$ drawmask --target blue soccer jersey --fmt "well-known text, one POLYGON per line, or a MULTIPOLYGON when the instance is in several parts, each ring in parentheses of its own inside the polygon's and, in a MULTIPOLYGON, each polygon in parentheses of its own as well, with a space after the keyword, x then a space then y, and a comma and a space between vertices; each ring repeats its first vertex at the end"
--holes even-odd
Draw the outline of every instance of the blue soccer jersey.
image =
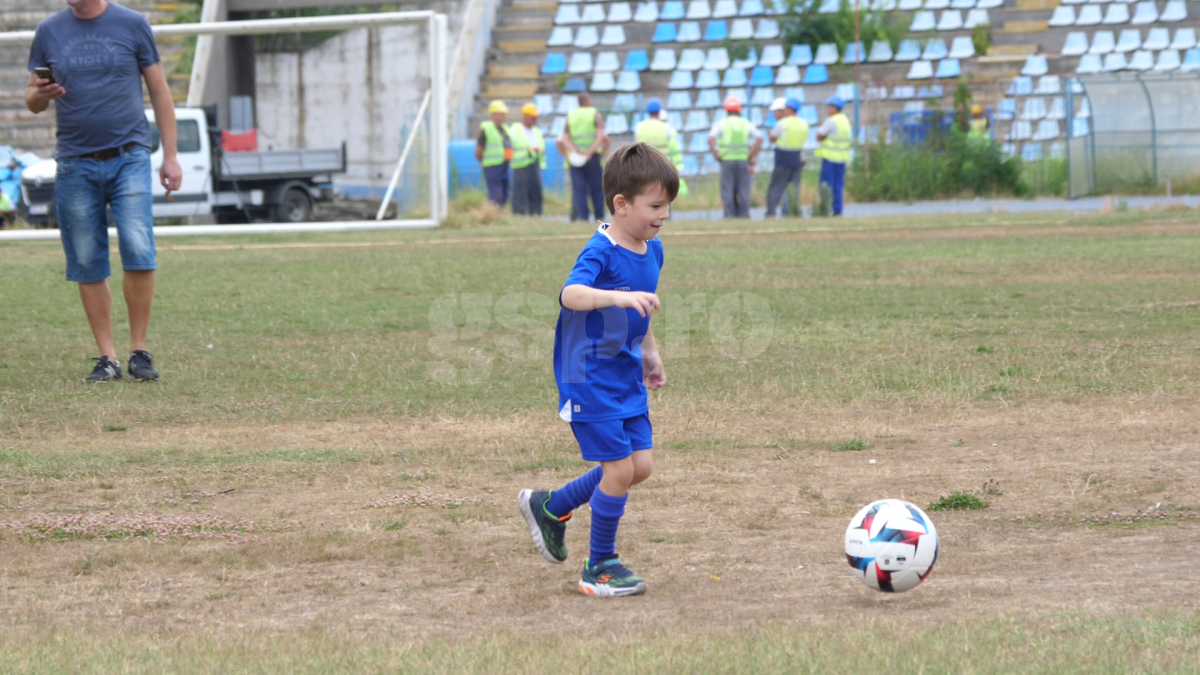
MULTIPOLYGON (((597 422, 634 417, 648 412, 647 393, 643 380, 641 344, 649 328, 650 317, 641 317, 636 310, 616 307, 587 311, 571 310, 560 306, 554 349, 554 370, 559 392, 560 417, 571 422, 597 422)), ((661 240, 656 238, 647 242, 647 252, 639 254, 617 245, 607 232, 610 224, 602 224, 582 250, 564 286, 581 285, 602 290, 655 292, 664 258, 661 240)))

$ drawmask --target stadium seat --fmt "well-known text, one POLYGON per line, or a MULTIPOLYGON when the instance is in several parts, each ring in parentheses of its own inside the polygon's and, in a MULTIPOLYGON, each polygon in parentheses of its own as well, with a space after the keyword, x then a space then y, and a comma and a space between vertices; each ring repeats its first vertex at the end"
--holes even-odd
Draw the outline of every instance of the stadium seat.
MULTIPOLYGON (((773 114, 767 113, 765 118, 762 124, 762 128, 768 130, 773 128, 778 123, 773 114)), ((774 161, 774 157, 768 154, 763 158, 767 163, 762 164, 765 168, 768 162, 772 166, 774 161)))
POLYGON ((1060 53, 1065 56, 1079 56, 1087 53, 1089 47, 1088 42, 1087 34, 1082 31, 1069 32, 1066 37, 1064 45, 1060 53))
POLYGON ((778 44, 770 44, 764 46, 762 55, 759 61, 759 65, 773 67, 778 67, 784 64, 786 60, 782 45, 778 44))
POLYGON ((623 70, 630 71, 640 72, 648 69, 649 64, 648 55, 645 50, 632 50, 627 54, 623 70))
POLYGON ((578 101, 577 97, 571 96, 563 96, 559 98, 555 111, 558 115, 565 115, 578 108, 578 101))
POLYGON ((762 0, 743 0, 739 14, 739 16, 746 17, 754 17, 763 15, 766 11, 762 0))
POLYGON ((722 71, 730 67, 730 59, 726 47, 714 47, 708 49, 706 59, 702 67, 711 70, 722 71))
POLYGON ((688 5, 686 14, 686 18, 690 20, 704 20, 710 18, 712 14, 712 8, 707 0, 691 0, 688 5))
POLYGON ((969 36, 958 36, 953 39, 948 57, 956 59, 968 59, 975 56, 975 49, 973 39, 969 36))
POLYGON ((600 44, 606 46, 622 46, 626 44, 626 36, 623 26, 616 25, 605 26, 604 31, 600 40, 600 44))
POLYGON ((735 97, 744 102, 749 100, 748 93, 745 87, 734 87, 726 89, 724 98, 735 97))
POLYGON ((1182 72, 1192 72, 1200 70, 1200 48, 1191 48, 1185 54, 1184 59, 1179 69, 1182 72))
POLYGON ((644 23, 656 23, 659 19, 658 6, 656 2, 640 2, 633 18, 633 22, 644 23))
MULTIPOLYGON (((1023 162, 1037 162, 1043 159, 1042 145, 1035 143, 1027 143, 1022 147, 1021 158, 1023 162)), ((1033 139, 1037 139, 1036 133, 1033 139)))
POLYGON ((1038 95, 1050 96, 1062 94, 1061 80, 1058 75, 1046 75, 1039 78, 1034 93, 1038 95))
POLYGON ((1124 51, 1131 51, 1140 47, 1140 33, 1135 29, 1122 32, 1119 46, 1115 40, 1114 33, 1108 30, 1101 30, 1093 33, 1091 46, 1087 53, 1102 55, 1109 53, 1115 50, 1124 51), (1135 43, 1129 48, 1121 48, 1131 40, 1135 43))
POLYGON ((838 46, 834 43, 825 43, 819 45, 814 60, 814 64, 825 65, 830 65, 838 63, 839 59, 838 46))
POLYGON ((566 26, 557 26, 552 29, 551 34, 546 43, 548 47, 560 47, 573 44, 574 40, 572 29, 566 26))
POLYGON ((846 102, 857 100, 857 89, 854 83, 842 83, 837 86, 836 95, 841 98, 846 102))
POLYGON ((947 9, 950 5, 950 0, 925 0, 924 9, 931 10, 942 10, 947 9))
POLYGON ((780 27, 778 22, 773 19, 763 18, 758 20, 757 26, 752 37, 757 40, 776 40, 780 35, 780 27))
POLYGON ((950 4, 951 9, 966 10, 974 9, 976 5, 976 0, 953 0, 950 4))
POLYGON ((677 68, 681 70, 696 71, 702 69, 705 65, 705 53, 703 49, 693 48, 688 48, 682 50, 679 56, 677 68))
POLYGON ((1016 103, 1014 99, 1006 98, 1000 101, 997 107, 996 114, 996 119, 1009 120, 1015 118, 1016 108, 1016 103))
POLYGON ((1099 25, 1103 19, 1103 14, 1101 10, 1098 6, 1089 4, 1081 7, 1077 18, 1074 25, 1080 26, 1099 25))
POLYGON ((698 89, 711 89, 719 86, 720 80, 720 74, 715 70, 704 69, 699 72, 696 77, 695 86, 698 89))
POLYGON ((681 174, 686 177, 693 177, 699 174, 699 163, 695 155, 683 155, 683 167, 681 174))
POLYGON ((964 24, 964 29, 974 29, 977 25, 990 25, 990 18, 987 9, 976 8, 969 11, 964 24))
POLYGON ((1049 26, 1059 27, 1075 25, 1076 17, 1074 7, 1067 5, 1060 5, 1055 8, 1049 22, 1049 26))
POLYGON ((576 52, 572 54, 568 68, 568 72, 572 74, 584 74, 592 72, 594 68, 592 55, 588 52, 576 52))
POLYGON ((1072 136, 1076 138, 1089 135, 1090 127, 1088 119, 1075 117, 1071 126, 1072 136))
POLYGON ((722 78, 721 86, 726 87, 742 87, 746 86, 748 79, 744 70, 734 68, 730 68, 725 71, 722 78))
POLYGON ((1185 20, 1188 16, 1186 3, 1182 0, 1170 0, 1166 5, 1162 13, 1158 18, 1159 21, 1166 22, 1177 22, 1185 20))
POLYGON ((748 84, 751 87, 767 87, 772 85, 775 81, 774 72, 772 68, 765 66, 755 66, 751 72, 748 84))
POLYGON ((916 94, 916 90, 915 87, 908 85, 896 85, 893 90, 892 98, 896 100, 903 100, 915 98, 916 94))
POLYGON ((1033 88, 1032 78, 1024 76, 1018 76, 1013 79, 1007 91, 1007 96, 1028 96, 1032 94, 1033 88))
POLYGON ((538 107, 544 114, 550 114, 554 109, 554 99, 553 95, 547 94, 536 94, 533 99, 534 105, 538 107))
POLYGON ((713 8, 712 13, 713 18, 729 18, 737 16, 738 12, 738 8, 736 0, 717 0, 713 8))
POLYGON ((728 28, 725 21, 721 20, 713 20, 707 24, 704 36, 704 40, 710 42, 718 42, 726 40, 729 37, 728 28))
POLYGON ((852 65, 857 62, 866 62, 866 56, 861 42, 852 42, 847 44, 842 58, 841 63, 845 65, 852 65))
POLYGON ((1080 105, 1080 109, 1076 116, 1083 117, 1090 117, 1091 113, 1089 100, 1084 97, 1080 105))
POLYGON ((579 7, 573 4, 560 4, 557 9, 554 21, 554 23, 559 25, 576 24, 581 23, 581 17, 579 7))
POLYGON ((825 65, 815 64, 808 67, 805 72, 802 83, 808 85, 822 84, 828 81, 828 73, 825 65))
POLYGON ((888 12, 895 11, 898 7, 898 0, 871 0, 870 7, 871 10, 877 12, 888 12))
POLYGON ((920 44, 917 40, 907 39, 901 42, 895 56, 894 60, 898 62, 903 62, 914 61, 920 58, 922 51, 920 44))
POLYGON ((890 43, 886 40, 876 40, 872 45, 867 60, 870 63, 885 63, 891 61, 894 55, 890 43))
POLYGON ((1036 141, 1045 141, 1057 139, 1061 136, 1061 130, 1058 120, 1044 119, 1038 122, 1037 129, 1032 139, 1036 141))
POLYGON ((541 74, 561 74, 567 72, 567 62, 565 54, 552 52, 546 54, 541 70, 541 74))
POLYGON ((817 124, 818 120, 818 113, 815 105, 803 105, 801 110, 799 116, 811 125, 817 124))
POLYGON ((822 0, 818 12, 826 14, 839 12, 840 4, 841 0, 822 0))
POLYGON ((680 0, 669 0, 663 4, 659 17, 659 21, 677 21, 683 19, 686 14, 683 2, 680 0))
POLYGON ((615 90, 616 84, 613 73, 596 73, 593 77, 590 89, 593 92, 610 92, 615 90))
POLYGON ((735 59, 731 65, 732 68, 743 69, 748 69, 758 65, 758 57, 756 49, 751 47, 743 58, 735 59))
POLYGON ((661 48, 656 50, 652 61, 649 70, 657 72, 662 72, 674 70, 677 64, 676 54, 674 49, 666 48, 661 48))
POLYGON ((675 23, 659 23, 651 39, 652 43, 669 43, 676 42, 677 34, 675 23))
POLYGON ((754 89, 749 102, 750 105, 767 107, 772 103, 775 98, 775 87, 767 86, 754 89))
POLYGON ((1060 4, 1069 5, 1073 5, 1084 4, 1090 1, 1088 0, 1062 0, 1060 4))
POLYGON ((1194 28, 1188 27, 1175 30, 1174 38, 1170 46, 1171 49, 1177 50, 1184 52, 1197 46, 1197 36, 1194 28))
POLYGON ((612 51, 606 51, 597 54, 594 68, 595 72, 614 72, 620 70, 620 62, 617 53, 612 51))
POLYGON ((906 76, 908 80, 928 79, 932 77, 934 73, 931 62, 924 60, 913 61, 906 76))
POLYGON ((937 25, 937 31, 953 31, 963 28, 963 18, 962 13, 958 10, 944 10, 941 15, 937 25))
POLYGON ((637 98, 633 93, 623 93, 614 96, 612 107, 612 111, 630 113, 638 109, 637 98))
POLYGON ((703 155, 700 171, 700 175, 712 175, 720 172, 720 166, 717 160, 713 157, 711 153, 703 155))
POLYGON ((596 26, 579 26, 573 45, 577 49, 589 49, 598 45, 600 41, 599 31, 596 26))
POLYGON ((708 115, 704 110, 691 110, 687 112, 683 130, 686 131, 694 131, 709 130, 711 126, 708 115))
POLYGON ((1023 120, 1038 120, 1046 117, 1047 111, 1045 100, 1039 97, 1029 97, 1024 100, 1022 111, 1020 118, 1023 120))
POLYGON ((1086 54, 1080 57, 1080 61, 1076 69, 1076 74, 1099 74, 1102 70, 1102 57, 1097 54, 1086 54))
POLYGON ((906 113, 922 113, 925 109, 925 105, 924 101, 909 101, 905 103, 903 111, 906 113))
POLYGON ((1127 23, 1130 21, 1128 6, 1121 3, 1114 3, 1109 6, 1102 21, 1106 25, 1117 25, 1127 23))
POLYGON ((770 15, 779 15, 788 13, 791 10, 786 0, 769 0, 765 3, 766 9, 766 13, 770 15))
POLYGON ((1065 144, 1060 141, 1056 141, 1049 144, 1048 155, 1053 159, 1061 159, 1064 157, 1065 149, 1065 144))
POLYGON ((760 127, 764 126, 763 108, 756 107, 749 110, 748 120, 754 125, 760 127))
POLYGON ((1021 73, 1023 75, 1035 77, 1047 74, 1048 70, 1048 63, 1046 57, 1041 55, 1035 55, 1027 58, 1021 73))
POLYGON ((920 10, 924 4, 924 0, 899 0, 898 5, 898 9, 901 11, 911 11, 920 10))
POLYGON ((784 96, 787 98, 793 98, 803 104, 806 100, 805 88, 796 86, 798 87, 788 87, 784 92, 784 96))
POLYGON ((701 154, 709 153, 710 151, 708 144, 708 133, 696 133, 691 135, 688 145, 688 152, 692 153, 701 154))
POLYGON ((946 58, 948 54, 948 50, 945 41, 939 38, 932 38, 927 42, 921 57, 922 59, 932 61, 946 58))
POLYGON ((916 32, 931 31, 936 28, 936 18, 932 11, 922 10, 916 12, 910 26, 910 32, 916 32))
POLYGON ((1050 108, 1047 114, 1047 119, 1061 120, 1065 118, 1065 102, 1062 96, 1057 96, 1052 98, 1050 108))
POLYGON ((1127 70, 1140 71, 1147 71, 1153 68, 1154 64, 1154 56, 1152 52, 1145 50, 1139 50, 1134 53, 1127 66, 1127 70))
POLYGON ((983 10, 1000 8, 1004 5, 1004 0, 977 0, 976 9, 983 10))
POLYGON ((604 23, 606 19, 606 15, 604 9, 601 5, 589 4, 584 7, 581 16, 580 23, 590 24, 597 23, 604 23))
POLYGON ((748 40, 754 38, 754 26, 752 20, 739 18, 734 20, 730 26, 729 39, 734 40, 748 40))
POLYGON ((938 62, 937 69, 934 77, 941 79, 944 78, 953 78, 962 76, 961 64, 958 59, 947 58, 938 62))
POLYGON ((611 135, 620 135, 630 132, 627 116, 622 113, 610 113, 605 119, 605 132, 611 135))
POLYGON ((811 64, 813 60, 813 53, 810 45, 804 44, 793 45, 789 53, 787 63, 791 65, 799 66, 803 67, 811 64))
POLYGON ((694 83, 693 74, 689 71, 674 71, 671 76, 668 83, 668 89, 691 89, 694 83))
POLYGON ((799 67, 794 65, 784 65, 779 67, 776 76, 776 84, 781 86, 794 85, 799 84, 802 78, 799 67))
POLYGON ((1131 20, 1128 17, 1128 8, 1124 5, 1120 5, 1126 8, 1125 14, 1126 20, 1135 25, 1141 25, 1155 23, 1159 18, 1156 3, 1152 1, 1137 2, 1134 15, 1131 20))
POLYGON ((1009 140, 1017 141, 1030 139, 1032 135, 1032 126, 1030 122, 1026 121, 1014 121, 1010 127, 1009 134, 1009 140))
POLYGON ((685 21, 680 24, 677 40, 682 43, 700 41, 702 38, 699 22, 685 21))
POLYGON ((548 138, 556 138, 561 135, 566 126, 566 117, 556 117, 552 119, 549 128, 549 133, 545 135, 548 138))
POLYGON ((1120 52, 1114 52, 1109 54, 1105 55, 1102 70, 1104 72, 1117 72, 1126 69, 1128 64, 1125 55, 1120 52))
POLYGON ((625 23, 633 20, 633 13, 629 2, 623 1, 621 2, 616 2, 610 5, 607 20, 609 24, 625 23))
POLYGON ((1154 51, 1160 51, 1169 48, 1170 44, 1170 29, 1163 27, 1150 28, 1142 45, 1142 49, 1154 51))
POLYGON ((696 100, 694 107, 701 109, 715 109, 721 106, 721 102, 718 90, 714 89, 705 89, 700 92, 696 100))
POLYGON ((616 90, 623 92, 635 92, 640 91, 642 87, 640 75, 636 72, 626 72, 624 71, 619 73, 616 85, 616 90))

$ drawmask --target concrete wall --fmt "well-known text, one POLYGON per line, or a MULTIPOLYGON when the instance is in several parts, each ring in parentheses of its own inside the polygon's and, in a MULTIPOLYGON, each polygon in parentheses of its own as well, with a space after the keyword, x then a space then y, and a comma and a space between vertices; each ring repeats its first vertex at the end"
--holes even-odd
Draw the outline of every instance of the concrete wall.
MULTIPOLYGON (((362 193, 365 186, 381 194, 394 170, 401 146, 401 129, 410 125, 428 88, 427 25, 386 27, 345 32, 302 54, 289 53, 257 54, 254 67, 257 83, 256 115, 260 148, 328 148, 346 142, 349 172, 336 182, 351 192, 362 193)), ((463 24, 466 0, 446 0, 430 8, 448 14, 451 51, 463 24)), ((409 161, 421 160, 414 152, 409 161)))

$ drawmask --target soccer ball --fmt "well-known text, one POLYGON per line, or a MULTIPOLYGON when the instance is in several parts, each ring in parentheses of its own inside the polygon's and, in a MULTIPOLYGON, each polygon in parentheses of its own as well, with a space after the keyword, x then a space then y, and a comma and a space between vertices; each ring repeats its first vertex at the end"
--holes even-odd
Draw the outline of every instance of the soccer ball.
POLYGON ((908 502, 895 499, 886 499, 873 502, 861 510, 852 518, 845 535, 845 551, 848 562, 857 578, 872 589, 887 592, 903 592, 915 588, 929 575, 937 558, 938 550, 938 536, 932 521, 920 508, 908 502))

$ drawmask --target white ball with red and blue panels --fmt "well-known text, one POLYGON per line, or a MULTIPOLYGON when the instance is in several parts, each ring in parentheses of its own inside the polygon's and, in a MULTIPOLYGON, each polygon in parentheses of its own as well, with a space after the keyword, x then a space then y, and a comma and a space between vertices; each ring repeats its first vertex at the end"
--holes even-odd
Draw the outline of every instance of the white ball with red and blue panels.
POLYGON ((846 530, 845 549, 847 560, 856 577, 870 588, 885 592, 903 592, 915 588, 930 574, 938 554, 938 536, 932 520, 918 507, 906 501, 894 499, 885 499, 870 503, 855 515, 846 530))

